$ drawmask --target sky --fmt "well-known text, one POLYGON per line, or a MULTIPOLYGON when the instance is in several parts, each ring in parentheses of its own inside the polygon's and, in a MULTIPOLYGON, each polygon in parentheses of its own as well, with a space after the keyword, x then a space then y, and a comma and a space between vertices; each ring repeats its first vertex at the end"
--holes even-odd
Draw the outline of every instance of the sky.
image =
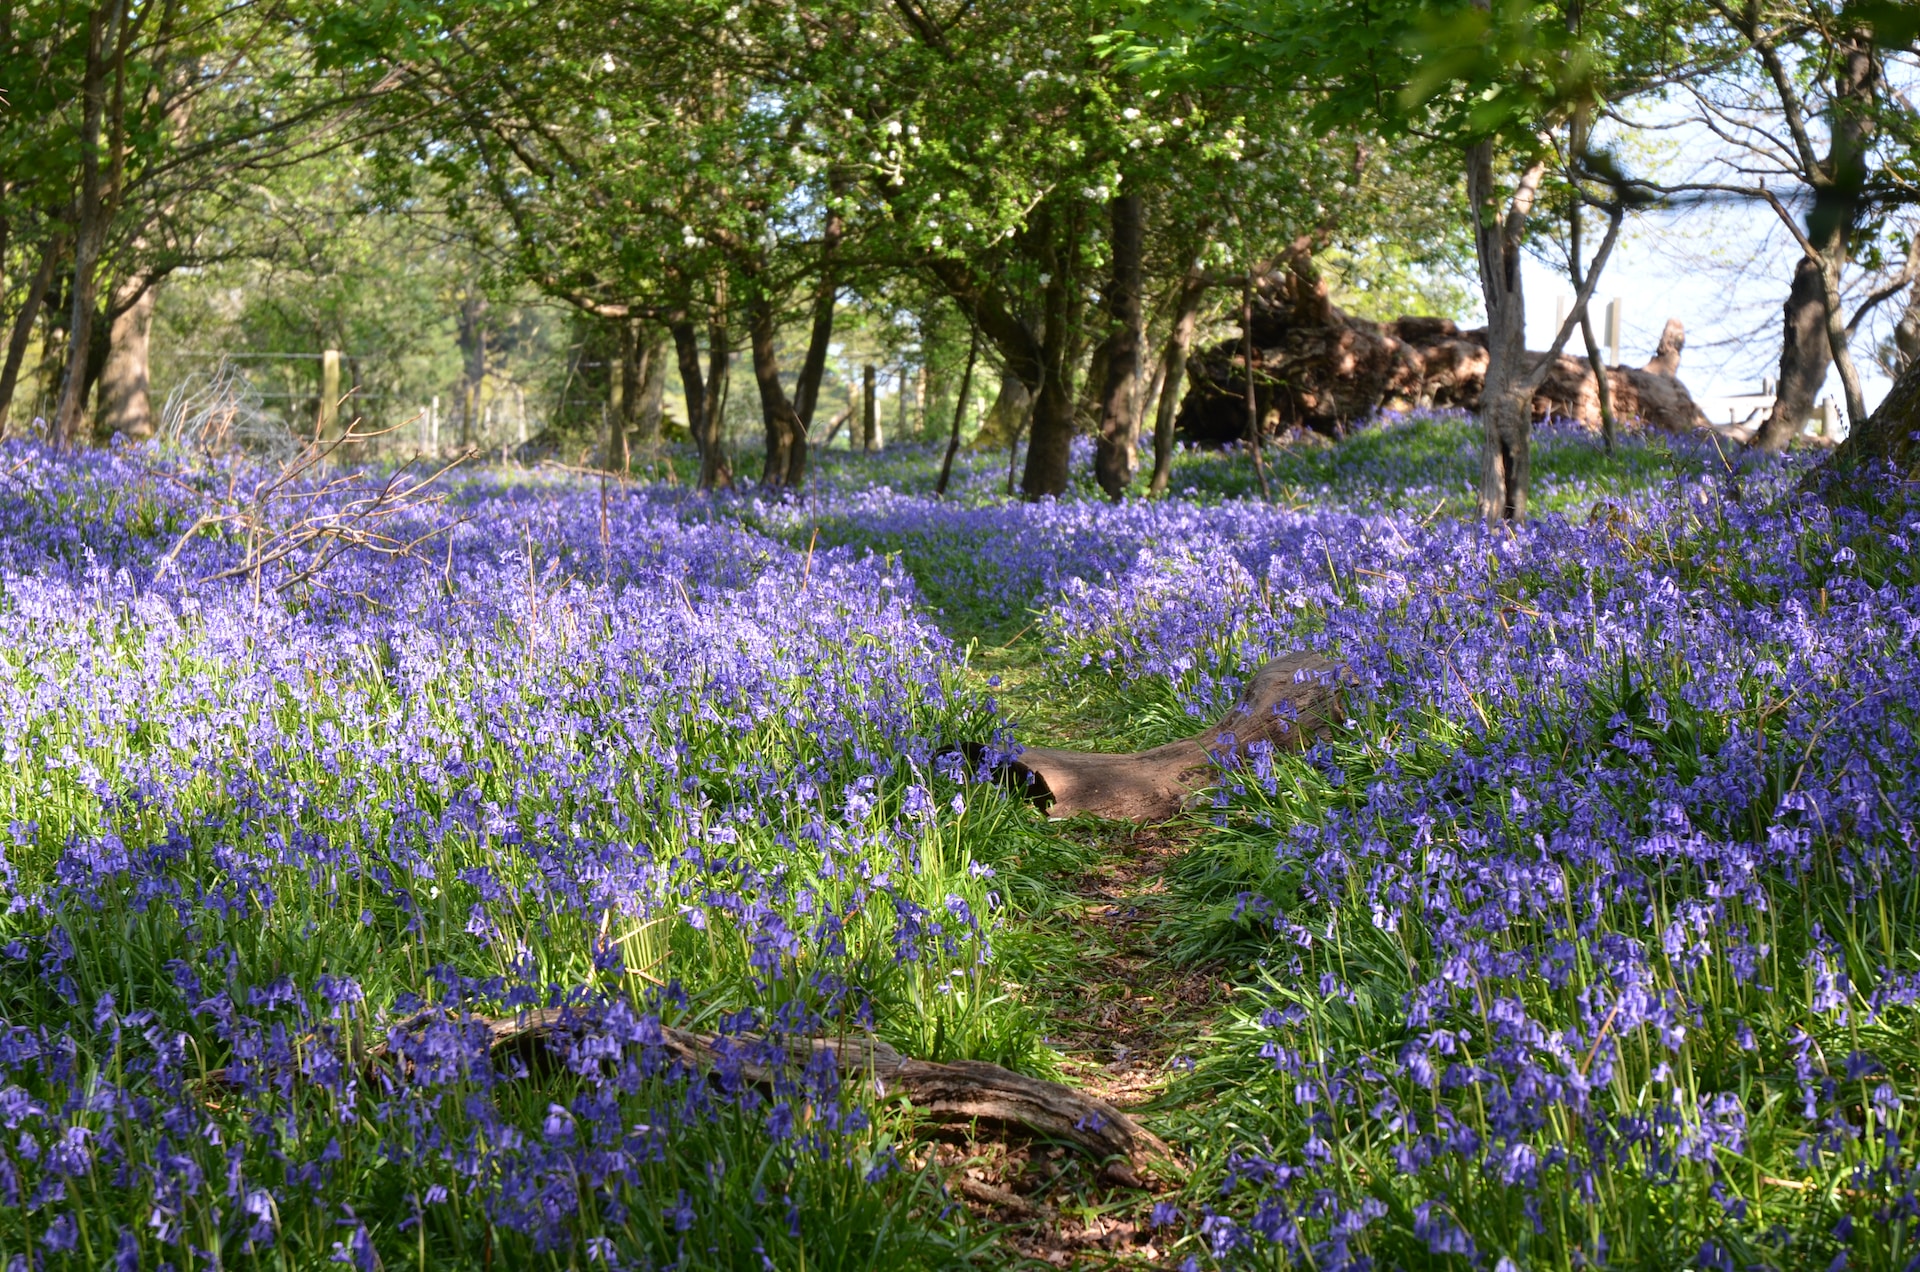
MULTIPOLYGON (((1761 393, 1762 379, 1776 376, 1781 343, 1782 310, 1801 249, 1771 208, 1762 201, 1722 201, 1630 216, 1595 293, 1594 316, 1598 334, 1607 301, 1618 297, 1623 304, 1622 363, 1636 367, 1648 360, 1667 318, 1680 318, 1688 333, 1679 376, 1697 400, 1761 393)), ((1691 102, 1678 97, 1641 102, 1634 113, 1646 127, 1626 133, 1616 126, 1596 132, 1597 143, 1613 146, 1627 169, 1665 183, 1709 180, 1749 185, 1770 166, 1764 154, 1744 153, 1699 123, 1691 102)), ((1558 297, 1573 297, 1561 263, 1529 255, 1525 264, 1529 347, 1544 350, 1553 339, 1558 297)), ((1873 357, 1874 348, 1889 332, 1906 298, 1905 293, 1880 305, 1850 345, 1869 411, 1877 404, 1892 384, 1873 357)), ((1920 88, 1920 71, 1906 61, 1889 59, 1884 68, 1895 89, 1914 95, 1920 88)), ((1865 294, 1864 273, 1850 269, 1845 285, 1853 301, 1865 294)), ((1830 394, 1845 409, 1838 371, 1831 371, 1821 397, 1830 394)), ((1762 178, 1785 198, 1795 186, 1776 171, 1762 178)), ((1591 213, 1588 222, 1589 255, 1597 246, 1604 219, 1591 213)), ((1742 87, 1722 85, 1721 101, 1736 101, 1742 87)), ((1816 123, 1812 129, 1824 154, 1826 137, 1816 123)), ((1749 117, 1773 128, 1770 112, 1749 117)))
MULTIPOLYGON (((1715 207, 1646 215, 1624 229, 1594 297, 1596 334, 1608 300, 1622 301, 1622 362, 1637 367, 1649 358, 1668 318, 1680 318, 1688 333, 1679 376, 1698 400, 1761 392, 1761 379, 1777 374, 1783 307, 1800 250, 1766 205, 1715 207)), ((1572 299, 1572 286, 1555 265, 1530 255, 1525 261, 1529 348, 1546 349, 1553 339, 1558 298, 1572 299)), ((1853 349, 1869 410, 1885 395, 1891 383, 1868 355, 1872 340, 1885 332, 1899 309, 1889 300, 1853 349)), ((1830 372, 1825 392, 1844 403, 1837 372, 1830 372)), ((1590 219, 1590 240, 1600 229, 1597 216, 1590 219)))

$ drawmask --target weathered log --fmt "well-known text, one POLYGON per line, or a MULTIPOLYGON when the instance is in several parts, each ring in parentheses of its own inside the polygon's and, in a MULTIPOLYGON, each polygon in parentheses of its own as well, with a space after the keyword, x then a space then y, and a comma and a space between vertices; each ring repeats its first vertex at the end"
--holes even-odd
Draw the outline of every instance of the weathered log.
MULTIPOLYGON (((996 1131, 1012 1131, 1071 1144, 1107 1165, 1107 1172, 1122 1182, 1138 1183, 1136 1170, 1155 1160, 1172 1160, 1169 1148, 1119 1109, 1060 1084, 1023 1075, 988 1062, 970 1060, 940 1063, 906 1057, 876 1038, 812 1038, 813 1054, 829 1054, 844 1080, 866 1084, 866 1093, 884 1101, 903 1099, 926 1119, 944 1125, 980 1125, 996 1131)), ((562 1009, 544 1009, 516 1017, 486 1020, 494 1049, 523 1046, 549 1035, 564 1022, 562 1009)), ((664 1045, 673 1058, 694 1071, 712 1071, 723 1066, 721 1037, 663 1026, 664 1045)), ((738 1074, 755 1085, 771 1085, 779 1075, 773 1067, 757 1061, 733 1059, 738 1074)))
MULTIPOLYGON (((1104 1164, 1106 1173, 1119 1182, 1138 1185, 1138 1170, 1153 1162, 1172 1162, 1172 1153, 1164 1142, 1115 1107, 1058 1083, 1032 1078, 984 1061, 932 1062, 906 1057, 874 1037, 811 1039, 813 1055, 830 1054, 843 1080, 862 1084, 866 1095, 884 1101, 903 1100, 924 1118, 940 1125, 978 1127, 997 1133, 1013 1132, 1070 1144, 1104 1164)), ((778 1068, 754 1057, 752 1044, 728 1055, 726 1037, 662 1026, 662 1045, 670 1057, 690 1070, 705 1073, 725 1068, 753 1086, 771 1086, 780 1075, 778 1068)), ((532 1066, 546 1052, 542 1045, 579 1016, 566 1008, 547 1008, 505 1017, 455 1018, 453 1024, 487 1029, 489 1053, 515 1051, 532 1066)), ((398 1060, 385 1040, 364 1052, 368 1066, 398 1060)), ((208 1074, 208 1085, 228 1085, 225 1069, 208 1074)), ((404 1033, 422 1026, 424 1017, 397 1026, 404 1033)))
POLYGON ((1319 654, 1295 651, 1260 667, 1236 704, 1216 725, 1176 742, 1131 754, 1091 753, 1044 747, 1025 747, 1008 766, 1016 783, 1025 782, 1029 795, 1059 818, 1085 812, 1117 820, 1163 821, 1179 812, 1196 791, 1214 782, 1222 764, 1243 760, 1257 742, 1279 749, 1303 749, 1338 716, 1337 664, 1319 654))

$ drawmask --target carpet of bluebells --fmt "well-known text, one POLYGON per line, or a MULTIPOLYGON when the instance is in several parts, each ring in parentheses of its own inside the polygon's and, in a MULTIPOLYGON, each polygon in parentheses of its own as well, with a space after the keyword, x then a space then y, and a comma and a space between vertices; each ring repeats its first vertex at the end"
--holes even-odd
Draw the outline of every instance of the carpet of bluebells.
POLYGON ((1343 666, 1347 719, 1305 754, 1255 754, 1178 833, 1165 959, 1220 968, 1236 1006, 1177 1058, 1146 1119, 1186 1156, 1133 1204, 1169 1266, 1360 1268, 1904 1268, 1920 1264, 1912 1102, 1920 1101, 1920 517, 1894 485, 1824 503, 1797 491, 1805 461, 1749 469, 1708 445, 1636 437, 1608 460, 1579 432, 1540 437, 1534 523, 1493 530, 1470 518, 1471 423, 1387 421, 1338 445, 1271 456, 1273 501, 1249 498, 1247 456, 1184 457, 1168 501, 1008 503, 1001 457, 967 464, 949 499, 926 496, 926 455, 833 458, 798 500, 502 473, 470 475, 420 521, 452 528, 404 560, 346 554, 309 583, 215 579, 247 545, 205 532, 162 561, 225 481, 205 464, 155 452, 5 453, 0 494, 0 794, 7 831, 0 958, 0 1253, 11 1267, 1001 1267, 990 1231, 951 1202, 902 1116, 788 1044, 823 1033, 875 1032, 907 1053, 1051 1071, 1043 1029, 1005 971, 1023 922, 1050 894, 1031 872, 1046 823, 950 747, 1016 744, 1027 728, 967 666, 966 636, 1023 634, 1061 678, 1117 703, 1143 746, 1198 728, 1274 653, 1316 648, 1343 666), (711 1081, 669 1060, 663 1025, 717 1032, 728 1061, 711 1081), (551 1037, 495 1049, 484 1020, 561 1007, 551 1037), (770 1089, 741 1078, 747 1062, 783 1072, 770 1089))
POLYGON ((166 553, 226 484, 215 474, 135 452, 64 457, 16 448, 0 504, 0 712, 8 906, 0 964, 0 1247, 18 1266, 145 1267, 494 1264, 779 1267, 941 1263, 956 1253, 940 1202, 832 1069, 797 1068, 774 1091, 677 1072, 660 1044, 662 1022, 721 1033, 737 1070, 800 1037, 872 1029, 910 1053, 1020 1059, 980 1007, 996 898, 990 854, 1006 798, 981 799, 939 753, 944 739, 991 739, 993 706, 960 683, 950 642, 913 606, 911 580, 883 562, 844 551, 798 552, 738 524, 628 490, 473 479, 414 530, 458 523, 409 559, 346 554, 311 585, 276 593, 274 575, 212 583, 245 545, 202 533, 162 568, 166 553), (483 1021, 535 1007, 567 1009, 551 1047, 493 1053, 483 1021))

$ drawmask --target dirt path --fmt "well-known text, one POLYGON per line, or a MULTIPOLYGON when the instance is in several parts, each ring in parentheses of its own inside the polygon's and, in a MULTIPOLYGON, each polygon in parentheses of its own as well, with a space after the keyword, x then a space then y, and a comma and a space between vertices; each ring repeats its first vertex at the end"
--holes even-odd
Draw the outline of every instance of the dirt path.
POLYGON ((1068 933, 1076 946, 1071 975, 1039 990, 1052 1026, 1048 1040, 1067 1056, 1067 1069, 1087 1091, 1125 1109, 1136 1108, 1157 1094, 1194 1039, 1207 1028, 1228 991, 1215 968, 1173 965, 1165 956, 1164 924, 1174 921, 1163 872, 1183 854, 1186 844, 1178 837, 1156 829, 1104 828, 1100 869, 1079 874, 1069 885, 1079 907, 1051 916, 1050 923, 1068 933))
MULTIPOLYGON (((1030 976, 1025 995, 1045 1020, 1045 1040, 1061 1054, 1063 1079, 1153 1124, 1153 1104, 1232 993, 1217 966, 1176 964, 1167 956, 1170 932, 1179 919, 1165 876, 1204 828, 1156 828, 1079 819, 1049 824, 1047 831, 1070 842, 1077 869, 1054 880, 1061 898, 1049 912, 1019 920, 1025 937, 1045 947, 1044 972, 1030 976)), ((1155 1194, 1097 1178, 1089 1163, 1056 1149, 973 1142, 939 1147, 953 1184, 977 1216, 999 1227, 999 1245, 1016 1260, 1051 1266, 1157 1265, 1164 1261, 1148 1219, 1155 1194)), ((1142 743, 1120 700, 1064 681, 1032 637, 1009 648, 977 647, 971 667, 982 683, 997 675, 995 693, 1024 741, 1097 750, 1135 749, 1142 743)))

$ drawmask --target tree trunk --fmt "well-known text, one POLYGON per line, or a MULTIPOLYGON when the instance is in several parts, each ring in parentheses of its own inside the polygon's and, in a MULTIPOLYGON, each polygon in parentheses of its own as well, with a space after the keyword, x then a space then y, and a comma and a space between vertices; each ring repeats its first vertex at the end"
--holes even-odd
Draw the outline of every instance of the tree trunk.
POLYGON ((68 446, 78 437, 83 419, 97 287, 97 267, 104 248, 109 219, 101 161, 102 130, 106 104, 106 58, 109 5, 96 4, 88 17, 86 57, 82 83, 81 173, 75 257, 70 294, 71 313, 66 364, 49 438, 55 448, 68 446))
POLYGON ((1854 422, 1847 437, 1829 463, 1808 476, 1809 485, 1825 484, 1830 496, 1855 489, 1860 471, 1882 463, 1891 466, 1903 482, 1920 481, 1920 412, 1920 357, 1909 361, 1876 411, 1864 421, 1854 422))
POLYGON ((1825 289, 1819 266, 1803 255, 1796 265, 1792 286, 1784 308, 1784 326, 1775 400, 1772 409, 1749 444, 1753 449, 1770 453, 1780 453, 1803 430, 1832 362, 1825 320, 1825 289))
MULTIPOLYGON (((1076 435, 1092 436, 1097 438, 1100 426, 1104 396, 1114 337, 1110 332, 1095 342, 1087 358, 1075 396, 1074 425, 1076 435)), ((1065 364, 1071 367, 1078 364, 1077 357, 1070 356, 1065 364)))
POLYGON ((1144 423, 1149 407, 1157 401, 1165 380, 1164 360, 1154 355, 1150 328, 1143 325, 1141 332, 1140 358, 1141 368, 1134 381, 1134 405, 1136 444, 1140 425, 1144 423))
POLYGON ((1027 458, 1022 469, 1021 492, 1029 499, 1062 495, 1067 491, 1070 478, 1071 442, 1074 432, 1074 401, 1062 367, 1062 374, 1048 376, 1030 403, 1027 458))
POLYGON ((1253 287, 1254 269, 1250 261, 1243 286, 1241 319, 1243 328, 1243 367, 1245 374, 1245 440, 1250 452, 1263 501, 1271 503, 1271 495, 1264 467, 1263 443, 1256 388, 1257 380, 1253 317, 1253 287))
MULTIPOLYGON (((1591 320, 1590 304, 1579 314, 1579 323, 1589 364, 1595 379, 1601 422, 1603 449, 1609 456, 1614 452, 1617 430, 1610 381, 1591 320)), ((1576 197, 1570 212, 1570 280, 1577 295, 1586 287, 1586 277, 1582 257, 1583 206, 1576 197)), ((1576 134, 1575 149, 1580 150, 1583 134, 1576 134)))
MULTIPOLYGON (((485 297, 470 293, 461 300, 457 320, 457 341, 463 356, 463 381, 461 391, 461 415, 460 444, 463 452, 471 450, 474 443, 487 365, 487 328, 488 306, 485 297)), ((611 465, 617 462, 616 452, 623 439, 611 438, 605 463, 611 465)))
POLYGON ((726 374, 725 326, 723 322, 710 323, 709 336, 714 353, 710 359, 713 370, 711 376, 703 376, 698 341, 693 323, 682 314, 669 324, 669 330, 675 345, 689 420, 689 431, 695 445, 700 465, 698 483, 701 489, 723 488, 731 484, 731 467, 721 442, 718 416, 720 388, 716 381, 723 382, 726 374))
POLYGON ((1851 29, 1834 40, 1832 46, 1840 61, 1833 90, 1829 154, 1823 169, 1826 185, 1816 188, 1814 205, 1808 216, 1808 231, 1835 240, 1836 250, 1818 255, 1823 291, 1825 325, 1830 352, 1842 382, 1851 427, 1867 419, 1863 393, 1849 347, 1849 332, 1842 309, 1841 284, 1849 258, 1851 233, 1860 215, 1862 191, 1868 176, 1867 160, 1875 129, 1875 100, 1881 86, 1881 64, 1870 32, 1851 29))
POLYGON ((1860 192, 1865 176, 1865 156, 1872 129, 1871 101, 1879 84, 1879 68, 1868 39, 1857 32, 1844 34, 1833 43, 1841 65, 1834 84, 1829 149, 1817 172, 1800 174, 1814 187, 1815 201, 1806 221, 1806 238, 1785 307, 1783 340, 1775 405, 1749 445, 1754 449, 1777 454, 1802 432, 1831 365, 1839 359, 1849 403, 1850 424, 1858 424, 1864 414, 1846 345, 1847 333, 1837 304, 1840 279, 1849 260, 1851 232, 1858 215, 1860 192))
POLYGON ((6 436, 10 427, 12 401, 35 323, 57 270, 66 245, 64 236, 56 232, 45 244, 39 266, 29 282, 20 312, 16 316, 9 339, 4 366, 0 371, 0 437, 6 436))
MULTIPOLYGON (((1032 438, 1023 488, 1029 497, 1062 493, 1066 490, 1075 411, 1064 364, 1072 342, 1066 323, 1068 281, 1062 269, 1056 240, 1056 213, 1044 202, 1034 213, 1020 238, 1045 275, 1042 336, 1011 310, 1005 292, 957 258, 945 257, 931 261, 928 268, 999 355, 1006 370, 1017 378, 1031 399, 1032 438)), ((1010 438, 1010 465, 1018 440, 1010 438)))
POLYGON ((880 448, 880 427, 877 402, 877 368, 867 363, 863 368, 863 377, 860 449, 864 452, 871 452, 880 448))
POLYGON ((708 369, 706 379, 706 398, 703 415, 706 432, 705 446, 702 451, 701 489, 727 489, 732 483, 731 459, 727 450, 724 413, 731 366, 731 344, 726 312, 727 298, 725 281, 718 285, 708 324, 708 369))
POLYGON ((1000 372, 999 387, 976 435, 974 446, 987 449, 998 449, 1007 444, 1022 425, 1026 414, 1029 398, 1028 390, 1017 374, 1004 366, 1000 372))
POLYGON ((1243 760, 1257 742, 1277 750, 1304 750, 1341 715, 1338 691, 1338 665, 1318 653, 1293 652, 1265 664, 1255 673, 1231 711, 1218 723, 1182 740, 1132 754, 1094 753, 1035 747, 1024 748, 1007 766, 1006 778, 1055 818, 1087 813, 1116 820, 1163 821, 1178 814, 1196 792, 1221 780, 1223 750, 1235 761, 1243 760))
POLYGON ((1068 372, 1072 340, 1068 320, 1069 278, 1053 232, 1054 217, 1043 207, 1038 231, 1043 237, 1048 278, 1043 297, 1044 330, 1040 344, 1041 381, 1032 387, 1033 397, 1027 456, 1021 483, 1022 494, 1029 499, 1061 495, 1068 491, 1075 409, 1068 372))
POLYGON ((677 362, 682 381, 684 402, 688 417, 689 434, 704 465, 704 448, 706 433, 704 418, 705 389, 695 328, 685 317, 677 315, 669 324, 669 333, 674 343, 677 362))
POLYGON ((633 433, 641 380, 645 370, 640 361, 638 321, 629 317, 617 320, 615 327, 619 352, 616 381, 613 386, 615 409, 612 413, 612 430, 606 466, 624 472, 631 472, 634 444, 633 433))
MULTIPOLYGON (((1893 336, 1896 360, 1895 365, 1896 373, 1909 369, 1920 362, 1920 278, 1916 278, 1909 293, 1907 305, 1895 325, 1893 336)), ((5 408, 5 395, 0 391, 0 419, 5 408)))
POLYGON ((749 334, 752 366, 761 402, 766 448, 762 485, 774 489, 796 486, 805 475, 806 429, 781 383, 775 345, 777 320, 771 300, 756 291, 749 305, 749 334))
POLYGON ((150 396, 149 337, 153 314, 161 281, 139 273, 124 281, 114 292, 108 351, 99 381, 99 421, 102 432, 141 441, 154 435, 150 396))
MULTIPOLYGON (((832 417, 825 435, 818 445, 822 451, 830 450, 841 430, 852 420, 857 408, 857 405, 850 405, 832 417)), ((849 450, 854 448, 851 438, 849 450)))
MULTIPOLYGON (((726 1070, 730 1080, 775 1090, 802 1071, 825 1066, 849 1086, 870 1086, 871 1094, 886 1103, 907 1102, 925 1122, 963 1128, 969 1136, 1005 1134, 1070 1144, 1094 1159, 1109 1179, 1137 1189, 1145 1187, 1140 1171, 1173 1161, 1170 1147, 1121 1110, 1063 1084, 1034 1078, 980 1060, 930 1061, 904 1056, 872 1036, 791 1037, 778 1040, 698 1033, 664 1025, 656 1042, 663 1061, 674 1069, 695 1074, 726 1070)), ((350 1062, 359 1064, 369 1086, 384 1083, 379 1067, 411 1065, 422 1030, 437 1019, 485 1030, 487 1049, 501 1072, 533 1073, 564 1062, 568 1035, 589 1016, 570 1007, 548 1007, 497 1018, 458 1016, 429 1011, 390 1027, 384 1039, 350 1062)), ((234 1088, 234 1075, 225 1065, 206 1074, 206 1086, 234 1088)))
POLYGON ((1157 403, 1154 436, 1154 468, 1149 489, 1150 497, 1165 495, 1170 480, 1175 438, 1175 421, 1181 396, 1182 385, 1202 303, 1207 289, 1203 271, 1197 265, 1190 267, 1182 281, 1172 324, 1162 358, 1161 384, 1157 403))
POLYGON ((911 436, 909 408, 910 401, 908 368, 903 361, 896 376, 898 419, 898 437, 901 442, 906 442, 911 436))
POLYGON ((1480 509, 1486 520, 1525 520, 1530 467, 1531 385, 1526 382, 1530 368, 1525 349, 1525 320, 1521 265, 1521 243, 1545 165, 1536 162, 1524 173, 1503 212, 1494 173, 1494 146, 1489 140, 1472 145, 1467 152, 1467 185, 1470 209, 1475 221, 1476 256, 1488 321, 1488 364, 1481 399, 1483 440, 1480 509))
POLYGON ((944 495, 948 488, 952 466, 960 443, 960 437, 979 349, 980 337, 978 329, 974 328, 971 333, 969 351, 958 393, 948 442, 934 491, 935 495, 944 495))
POLYGON ((1112 323, 1095 461, 1096 479, 1109 498, 1118 501, 1131 485, 1136 468, 1138 435, 1137 384, 1140 362, 1141 282, 1144 241, 1144 207, 1139 194, 1121 194, 1110 201, 1113 271, 1107 297, 1112 323))
MULTIPOLYGON (((816 410, 834 325, 838 291, 836 265, 837 252, 844 233, 844 222, 838 210, 830 210, 824 226, 822 249, 821 274, 815 296, 809 342, 795 388, 793 407, 801 424, 803 438, 810 426, 816 410)), ((788 484, 800 484, 796 476, 788 484)), ((805 450, 804 439, 798 453, 805 450)))
POLYGON ((634 401, 630 414, 635 442, 650 450, 660 440, 666 376, 665 359, 665 341, 658 327, 642 327, 636 341, 641 370, 634 401))

